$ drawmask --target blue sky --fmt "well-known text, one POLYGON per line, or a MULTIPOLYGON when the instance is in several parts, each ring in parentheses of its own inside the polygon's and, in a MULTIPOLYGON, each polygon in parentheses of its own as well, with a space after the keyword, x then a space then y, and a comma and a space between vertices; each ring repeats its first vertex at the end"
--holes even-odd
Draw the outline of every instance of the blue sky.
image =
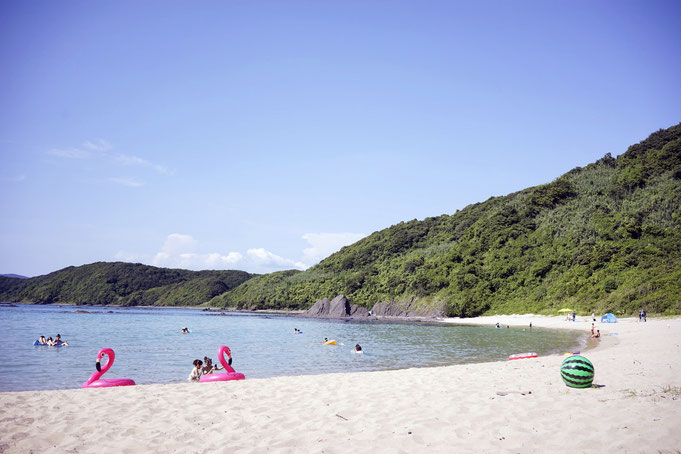
POLYGON ((469 204, 550 181, 573 168, 593 162, 608 152, 618 155, 653 131, 681 122, 679 2, 595 1, 248 1, 55 2, 51 1, 3 2, 0 6, 0 147, 0 273, 43 274, 72 265, 119 260, 190 269, 243 269, 258 273, 309 266, 346 244, 398 222, 455 212, 469 204))

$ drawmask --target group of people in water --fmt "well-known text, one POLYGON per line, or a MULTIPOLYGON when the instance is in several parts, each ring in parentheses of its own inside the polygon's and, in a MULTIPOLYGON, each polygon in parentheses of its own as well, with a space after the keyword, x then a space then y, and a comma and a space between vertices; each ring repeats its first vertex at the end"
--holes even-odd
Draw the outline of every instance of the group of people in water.
POLYGON ((56 346, 67 346, 69 345, 67 341, 61 339, 61 335, 57 334, 55 338, 49 337, 46 340, 45 336, 40 336, 36 342, 37 345, 56 346))
MULTIPOLYGON (((211 374, 224 368, 217 365, 213 365, 211 357, 210 359, 205 355, 203 361, 199 359, 195 359, 193 362, 194 367, 191 372, 188 378, 189 381, 200 381, 201 376, 211 374)), ((232 359, 230 355, 228 359, 228 363, 231 367, 232 359)))

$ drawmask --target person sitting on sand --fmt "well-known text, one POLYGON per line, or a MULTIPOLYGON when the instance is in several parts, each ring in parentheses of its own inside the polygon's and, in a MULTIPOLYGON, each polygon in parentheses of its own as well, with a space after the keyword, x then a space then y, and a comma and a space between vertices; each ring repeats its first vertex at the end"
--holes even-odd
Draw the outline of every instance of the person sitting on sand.
POLYGON ((597 330, 595 335, 590 336, 593 338, 599 338, 601 337, 600 330, 597 330))
POLYGON ((205 363, 202 369, 203 375, 211 374, 212 373, 218 370, 224 369, 220 367, 212 364, 212 359, 207 357, 204 357, 204 363, 205 363))
POLYGON ((187 327, 183 327, 185 328, 182 328, 181 333, 189 333, 189 331, 187 327))
POLYGON ((193 363, 194 367, 191 372, 189 377, 188 378, 189 381, 199 381, 202 374, 202 366, 203 362, 201 360, 197 359, 193 361, 193 363))
POLYGON ((357 343, 354 349, 355 352, 362 352, 362 347, 358 344, 357 343))

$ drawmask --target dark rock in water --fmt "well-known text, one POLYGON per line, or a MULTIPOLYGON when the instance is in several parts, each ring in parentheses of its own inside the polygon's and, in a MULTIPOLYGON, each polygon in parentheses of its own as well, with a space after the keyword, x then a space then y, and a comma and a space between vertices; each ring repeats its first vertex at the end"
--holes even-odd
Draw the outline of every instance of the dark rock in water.
POLYGON ((346 297, 343 295, 339 295, 331 301, 327 298, 324 298, 318 301, 307 311, 302 314, 302 316, 332 318, 343 318, 350 317, 355 318, 368 316, 369 314, 366 308, 350 304, 346 297))
POLYGON ((81 310, 77 310, 73 312, 76 313, 88 314, 90 313, 89 311, 81 310))
POLYGON ((109 311, 106 313, 114 313, 114 311, 109 311))

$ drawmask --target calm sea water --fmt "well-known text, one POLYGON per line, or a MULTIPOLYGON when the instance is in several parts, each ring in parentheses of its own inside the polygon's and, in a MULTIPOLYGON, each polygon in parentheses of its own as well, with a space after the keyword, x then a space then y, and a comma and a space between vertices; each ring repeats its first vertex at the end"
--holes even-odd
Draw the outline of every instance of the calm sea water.
POLYGON ((3 340, 0 350, 0 391, 11 391, 78 388, 93 372, 97 352, 104 347, 112 348, 116 355, 115 364, 103 378, 132 378, 139 384, 185 382, 192 368, 192 360, 209 356, 216 362, 219 345, 228 345, 232 351, 233 367, 248 378, 392 369, 502 360, 515 353, 534 351, 542 355, 560 353, 576 348, 582 341, 578 332, 563 330, 525 329, 521 328, 497 329, 492 326, 470 326, 334 321, 272 315, 231 314, 223 316, 194 309, 119 308, 21 305, 17 307, 0 306, 0 330, 3 340), (71 346, 58 348, 33 346, 33 342, 41 335, 54 337, 58 332, 71 346), (356 343, 361 344, 366 353, 358 356, 351 351, 356 343), (324 346, 321 341, 326 337, 337 340, 337 346, 324 346), (180 329, 187 326, 191 334, 181 334, 180 329), (302 330, 304 334, 294 334, 294 327, 302 330))

